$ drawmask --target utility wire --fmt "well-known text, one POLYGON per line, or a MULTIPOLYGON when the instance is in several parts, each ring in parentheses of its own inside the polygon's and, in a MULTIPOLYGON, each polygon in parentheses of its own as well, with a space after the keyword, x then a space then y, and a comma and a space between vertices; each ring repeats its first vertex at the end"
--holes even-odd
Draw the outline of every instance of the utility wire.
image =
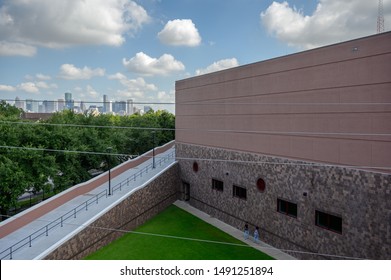
POLYGON ((294 135, 307 136, 305 135, 316 136, 322 135, 331 136, 378 136, 382 137, 391 136, 391 133, 361 133, 339 132, 316 132, 294 131, 284 131, 262 130, 240 130, 218 129, 187 128, 174 128, 144 127, 122 126, 115 126, 89 125, 67 124, 46 123, 38 122, 20 122, 4 121, 0 121, 0 123, 8 124, 31 125, 54 126, 60 127, 95 128, 125 129, 143 130, 160 131, 193 131, 197 132, 220 133, 226 133, 249 134, 284 135, 294 135))
POLYGON ((100 128, 121 129, 125 129, 146 130, 158 130, 156 131, 162 130, 171 131, 175 131, 175 128, 169 128, 149 127, 140 127, 120 126, 116 126, 110 125, 106 126, 102 125, 84 125, 74 124, 52 123, 32 122, 26 122, 0 121, 0 123, 9 124, 31 125, 33 125, 52 126, 67 127, 88 128, 100 128))
MULTIPOLYGON (((252 248, 254 247, 245 243, 244 244, 228 242, 224 242, 220 241, 187 237, 172 235, 161 234, 127 230, 113 228, 103 227, 81 224, 74 223, 70 223, 65 221, 61 224, 65 225, 102 230, 113 232, 119 232, 127 234, 134 234, 147 236, 152 237, 157 237, 188 241, 207 243, 231 246, 252 248)), ((366 260, 362 258, 351 257, 339 255, 317 253, 305 251, 284 249, 261 245, 257 244, 256 246, 261 249, 269 250, 273 250, 280 251, 288 253, 294 253, 311 255, 315 255, 325 257, 331 257, 345 259, 362 260, 366 260)), ((41 219, 34 220, 43 222, 48 223, 52 222, 52 221, 41 219)), ((6 215, 0 215, 0 216, 5 217, 13 217, 6 215)))
MULTIPOLYGON (((344 106, 353 105, 358 106, 367 105, 376 106, 391 105, 391 102, 231 102, 229 101, 227 102, 211 100, 207 100, 203 101, 197 101, 175 102, 149 102, 145 101, 139 102, 134 101, 130 104, 141 105, 145 105, 149 104, 154 105, 213 105, 211 106, 218 105, 279 105, 308 106, 331 106, 329 105, 344 106)), ((102 101, 85 101, 73 100, 74 102, 79 103, 83 102, 89 104, 103 104, 107 102, 102 101)), ((32 101, 29 99, 20 100, 10 99, 0 99, 0 101, 14 102, 23 102, 32 101)), ((58 102, 58 100, 31 100, 34 102, 58 102)), ((125 100, 121 102, 126 102, 125 100)))
MULTIPOLYGON (((266 160, 256 161, 237 160, 227 159, 206 158, 192 157, 180 157, 176 156, 176 160, 197 161, 220 162, 247 164, 272 165, 300 166, 333 168, 336 167, 342 168, 361 169, 379 169, 391 170, 391 167, 387 166, 364 166, 354 165, 332 164, 322 163, 308 162, 304 162, 301 160, 296 160, 292 159, 292 162, 271 162, 266 160)), ((75 153, 97 155, 123 156, 130 157, 142 157, 151 158, 154 156, 142 155, 144 156, 137 155, 133 155, 118 153, 91 152, 87 151, 68 150, 52 149, 41 148, 27 147, 14 146, 0 145, 0 148, 7 149, 17 149, 39 151, 55 152, 66 153, 75 153)), ((154 155, 156 159, 163 158, 158 155, 154 155)))
POLYGON ((39 151, 52 152, 71 153, 83 154, 98 155, 102 155, 119 156, 134 157, 139 155, 132 155, 119 153, 95 152, 86 151, 70 150, 53 149, 43 148, 26 147, 14 146, 0 145, 0 148, 9 149, 19 149, 24 150, 39 151))

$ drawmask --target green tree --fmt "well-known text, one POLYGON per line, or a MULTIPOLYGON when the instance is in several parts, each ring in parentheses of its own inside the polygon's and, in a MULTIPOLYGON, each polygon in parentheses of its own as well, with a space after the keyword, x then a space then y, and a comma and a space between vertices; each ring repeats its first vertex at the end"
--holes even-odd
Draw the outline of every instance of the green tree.
POLYGON ((6 219, 9 209, 16 206, 17 199, 24 193, 28 185, 26 179, 24 170, 18 165, 18 163, 11 160, 7 157, 3 155, 5 153, 4 150, 2 155, 0 153, 0 176, 1 180, 0 185, 0 209, 2 220, 6 219))
MULTIPOLYGON (((141 154, 151 149, 155 146, 161 145, 174 139, 175 116, 165 111, 151 111, 143 115, 136 114, 129 116, 100 115, 96 116, 75 113, 69 110, 54 114, 51 118, 46 121, 35 123, 26 121, 25 124, 19 124, 7 123, 16 121, 20 122, 20 110, 1 101, 0 106, 0 123, 0 150, 1 161, 0 202, 1 211, 6 211, 17 203, 18 197, 27 190, 48 193, 50 186, 47 180, 52 179, 56 191, 61 191, 91 178, 89 170, 94 169, 107 170, 107 148, 112 147, 111 153, 131 155, 141 154), (81 151, 86 153, 79 153, 73 151, 81 151)), ((110 159, 112 167, 128 158, 111 156, 110 159)))
POLYGON ((20 116, 22 112, 22 110, 15 107, 7 103, 3 100, 1 101, 0 102, 0 119, 13 119, 20 118, 20 116))

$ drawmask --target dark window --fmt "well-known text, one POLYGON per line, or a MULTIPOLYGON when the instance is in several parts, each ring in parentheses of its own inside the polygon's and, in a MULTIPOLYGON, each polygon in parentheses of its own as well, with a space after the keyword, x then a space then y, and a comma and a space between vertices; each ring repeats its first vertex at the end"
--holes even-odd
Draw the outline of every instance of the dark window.
POLYGON ((315 224, 320 227, 342 234, 342 218, 337 216, 319 211, 315 210, 315 224))
POLYGON ((234 185, 233 188, 233 196, 236 197, 247 200, 247 190, 244 188, 234 185))
POLYGON ((280 213, 285 214, 289 216, 297 218, 297 204, 280 199, 277 199, 277 211, 280 213))
POLYGON ((190 184, 186 182, 182 182, 183 190, 183 198, 185 201, 189 201, 190 199, 190 184))
POLYGON ((224 187, 224 183, 221 181, 214 179, 212 179, 212 189, 220 191, 223 191, 224 187))

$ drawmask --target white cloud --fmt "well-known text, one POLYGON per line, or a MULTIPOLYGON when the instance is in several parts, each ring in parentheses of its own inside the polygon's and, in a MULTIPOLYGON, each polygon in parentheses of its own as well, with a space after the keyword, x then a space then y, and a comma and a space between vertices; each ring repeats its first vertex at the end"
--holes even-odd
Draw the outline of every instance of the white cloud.
POLYGON ((148 93, 152 92, 156 92, 158 89, 154 84, 150 84, 146 82, 143 78, 140 77, 135 79, 128 79, 124 74, 120 73, 115 73, 117 74, 111 75, 108 78, 111 80, 116 80, 120 82, 125 88, 117 91, 117 97, 120 98, 142 98, 148 93))
POLYGON ((16 87, 19 89, 25 91, 29 93, 39 93, 39 89, 35 83, 31 82, 25 82, 27 83, 22 83, 16 87))
POLYGON ((168 21, 162 31, 158 32, 158 37, 162 43, 169 45, 180 46, 185 46, 194 47, 200 45, 201 41, 201 37, 194 23, 189 19, 175 19, 177 20, 168 21))
POLYGON ((111 80, 117 80, 124 86, 125 86, 127 93, 128 91, 131 95, 136 93, 139 95, 143 95, 144 91, 145 92, 157 91, 159 89, 153 84, 148 84, 144 79, 140 77, 135 79, 129 79, 124 75, 121 73, 117 73, 113 75, 110 75, 108 78, 111 80))
POLYGON ((36 75, 37 79, 42 80, 51 80, 51 77, 47 75, 41 74, 43 73, 39 73, 37 74, 36 75))
POLYGON ((164 91, 159 91, 157 95, 157 100, 158 98, 159 102, 171 103, 175 102, 175 90, 174 92, 170 92, 168 93, 164 91))
POLYGON ((172 55, 168 54, 164 54, 159 58, 153 58, 147 55, 142 52, 138 52, 136 56, 128 60, 123 59, 123 64, 129 71, 145 75, 167 75, 174 72, 183 71, 185 67, 182 62, 176 60, 172 55))
POLYGON ((7 85, 4 85, 0 84, 0 91, 7 91, 12 92, 10 91, 15 91, 16 89, 15 87, 7 85))
POLYGON ((105 72, 105 70, 101 68, 92 69, 86 66, 83 67, 85 68, 78 68, 76 67, 72 64, 63 64, 60 68, 60 73, 58 76, 63 79, 70 80, 85 80, 90 79, 95 76, 104 76, 105 72))
POLYGON ((46 82, 40 81, 38 82, 36 82, 36 87, 43 89, 54 89, 58 88, 57 84, 54 83, 48 84, 46 82))
POLYGON ((90 98, 95 99, 99 97, 99 93, 90 85, 87 85, 86 90, 87 96, 90 98))
MULTIPOLYGON (((376 21, 378 9, 378 1, 364 1, 348 0, 344 1, 336 0, 319 0, 315 11, 310 15, 304 15, 302 11, 293 6, 292 8, 287 1, 281 3, 277 2, 273 2, 267 9, 260 14, 261 22, 265 27, 267 31, 281 41, 289 45, 302 49, 307 49, 374 34, 376 33, 376 21)), ((386 23, 391 21, 391 0, 384 0, 384 15, 386 23)))
POLYGON ((36 47, 20 43, 13 43, 5 41, 0 41, 0 56, 24 56, 31 57, 35 55, 37 50, 36 47))
POLYGON ((82 1, 76 0, 61 1, 45 0, 30 0, 28 1, 5 1, 0 7, 0 37, 4 40, 0 47, 0 55, 34 55, 36 51, 36 46, 52 47, 56 48, 77 45, 101 45, 120 46, 125 40, 125 34, 132 35, 151 19, 143 7, 130 0, 86 0, 82 1))
POLYGON ((2 85, 0 83, 0 91, 6 91, 13 92, 11 91, 21 90, 30 93, 39 93, 41 88, 42 89, 48 90, 50 89, 54 89, 58 88, 57 84, 54 83, 48 84, 46 82, 40 81, 38 82, 25 82, 20 84, 16 86, 2 85))
POLYGON ((196 75, 202 75, 208 73, 214 72, 230 68, 239 66, 239 64, 236 58, 233 58, 229 59, 225 59, 215 62, 204 69, 197 69, 196 71, 196 75))

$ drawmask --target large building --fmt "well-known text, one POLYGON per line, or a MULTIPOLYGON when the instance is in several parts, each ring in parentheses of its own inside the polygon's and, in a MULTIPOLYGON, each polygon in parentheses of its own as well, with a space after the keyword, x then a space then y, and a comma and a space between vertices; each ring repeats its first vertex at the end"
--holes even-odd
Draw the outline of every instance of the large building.
POLYGON ((335 258, 345 258, 391 259, 391 32, 371 36, 192 78, 176 81, 176 152, 180 167, 183 197, 192 205, 227 223, 240 228, 247 222, 252 230, 256 226, 260 227, 261 239, 302 259, 335 258))
POLYGON ((74 106, 74 100, 72 98, 72 93, 67 92, 63 95, 65 95, 65 109, 69 109, 72 110, 74 106))

